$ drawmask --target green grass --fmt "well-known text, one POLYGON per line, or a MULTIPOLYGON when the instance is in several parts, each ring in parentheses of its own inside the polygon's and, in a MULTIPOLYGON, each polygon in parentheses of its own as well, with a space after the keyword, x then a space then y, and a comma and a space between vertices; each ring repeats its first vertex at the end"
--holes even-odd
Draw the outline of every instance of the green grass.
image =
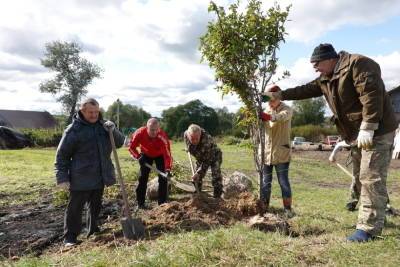
MULTIPOLYGON (((339 169, 325 161, 302 158, 300 153, 294 157, 290 169, 294 202, 294 206, 297 216, 290 220, 291 228, 297 235, 290 237, 282 233, 266 233, 250 229, 241 223, 225 228, 218 228, 208 231, 169 233, 150 241, 140 241, 133 245, 113 245, 88 248, 83 245, 69 252, 48 252, 38 258, 24 257, 16 262, 3 261, 3 264, 22 266, 194 266, 263 266, 267 265, 296 266, 320 265, 341 266, 398 266, 400 259, 400 217, 388 217, 382 240, 363 244, 348 243, 344 241, 346 236, 353 232, 357 218, 357 213, 348 212, 343 208, 348 196, 348 188, 350 181, 339 169)), ((54 188, 54 176, 53 172, 54 150, 29 150, 0 151, 0 194, 17 194, 29 191, 54 188)), ((242 147, 221 145, 224 154, 223 167, 225 174, 238 170, 250 174, 255 182, 257 179, 250 151, 242 147)), ((119 150, 124 177, 130 182, 136 179, 137 165, 130 160, 126 148, 124 148, 119 150)), ((399 189, 394 178, 399 176, 398 171, 390 171, 388 184, 392 205, 400 209, 399 189)), ((187 154, 183 150, 183 143, 177 143, 173 145, 173 158, 180 163, 188 166, 187 154)), ((279 187, 275 178, 273 183, 272 206, 279 208, 282 206, 279 187)), ((30 196, 17 201, 27 201, 35 196, 30 196)), ((7 204, 2 198, 0 203, 7 204)))

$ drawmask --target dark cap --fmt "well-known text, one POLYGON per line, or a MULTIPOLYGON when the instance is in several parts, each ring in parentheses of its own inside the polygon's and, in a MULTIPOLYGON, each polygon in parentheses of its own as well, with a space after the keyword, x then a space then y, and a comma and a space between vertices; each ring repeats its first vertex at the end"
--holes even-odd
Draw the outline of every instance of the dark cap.
POLYGON ((337 58, 339 57, 334 48, 331 44, 325 43, 326 44, 321 44, 316 47, 315 48, 313 52, 311 57, 310 62, 316 62, 324 60, 333 58, 337 58))

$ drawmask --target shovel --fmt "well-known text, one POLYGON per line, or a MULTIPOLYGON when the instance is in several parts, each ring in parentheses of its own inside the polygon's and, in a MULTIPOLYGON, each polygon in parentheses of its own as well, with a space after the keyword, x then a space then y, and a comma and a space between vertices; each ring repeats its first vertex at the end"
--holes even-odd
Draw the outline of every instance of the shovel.
POLYGON ((145 165, 147 167, 156 172, 165 178, 169 181, 171 181, 174 185, 175 186, 180 189, 187 192, 194 193, 195 191, 195 189, 193 185, 191 185, 177 181, 175 178, 169 176, 165 173, 159 170, 155 167, 151 165, 146 162, 145 165))
POLYGON ((144 238, 145 234, 145 228, 141 220, 142 219, 134 218, 133 220, 129 206, 128 199, 122 175, 118 157, 112 131, 113 130, 109 129, 109 135, 113 153, 117 171, 118 175, 117 176, 118 182, 119 182, 124 204, 123 209, 123 216, 120 221, 121 223, 123 234, 126 239, 132 239, 136 240, 144 238))
MULTIPOLYGON (((191 155, 188 149, 187 148, 187 152, 189 160, 192 173, 192 176, 196 175, 195 174, 195 172, 192 160, 191 155)), ((199 185, 199 183, 197 179, 194 183, 196 191, 196 194, 200 194, 199 185)))
POLYGON ((341 141, 336 144, 329 158, 329 161, 332 162, 336 163, 337 166, 346 174, 353 179, 354 179, 354 176, 343 166, 340 163, 336 162, 336 155, 340 150, 341 148, 346 147, 351 147, 345 141, 341 141))

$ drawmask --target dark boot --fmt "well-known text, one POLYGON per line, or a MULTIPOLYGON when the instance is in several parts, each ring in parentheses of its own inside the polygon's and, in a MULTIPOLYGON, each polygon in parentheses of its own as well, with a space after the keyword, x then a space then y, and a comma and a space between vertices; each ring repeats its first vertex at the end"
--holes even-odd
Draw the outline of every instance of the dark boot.
POLYGON ((221 196, 223 192, 223 190, 219 188, 215 188, 214 186, 214 190, 213 197, 216 198, 221 198, 221 196))
POLYGON ((346 205, 346 209, 349 211, 355 211, 358 203, 356 202, 348 202, 346 205))

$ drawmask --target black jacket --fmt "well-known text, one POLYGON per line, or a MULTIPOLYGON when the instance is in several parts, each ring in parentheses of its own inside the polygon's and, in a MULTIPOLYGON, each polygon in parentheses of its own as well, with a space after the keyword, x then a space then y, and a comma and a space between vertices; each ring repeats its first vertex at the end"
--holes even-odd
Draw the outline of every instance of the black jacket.
MULTIPOLYGON (((104 121, 100 120, 92 124, 84 120, 82 115, 79 111, 74 117, 72 122, 65 131, 57 149, 55 167, 57 183, 70 182, 70 189, 79 191, 84 190, 92 190, 115 184, 115 171, 111 159, 112 150, 108 132, 103 127, 104 121)), ((116 129, 113 133, 116 146, 121 147, 124 142, 124 135, 116 129)))

